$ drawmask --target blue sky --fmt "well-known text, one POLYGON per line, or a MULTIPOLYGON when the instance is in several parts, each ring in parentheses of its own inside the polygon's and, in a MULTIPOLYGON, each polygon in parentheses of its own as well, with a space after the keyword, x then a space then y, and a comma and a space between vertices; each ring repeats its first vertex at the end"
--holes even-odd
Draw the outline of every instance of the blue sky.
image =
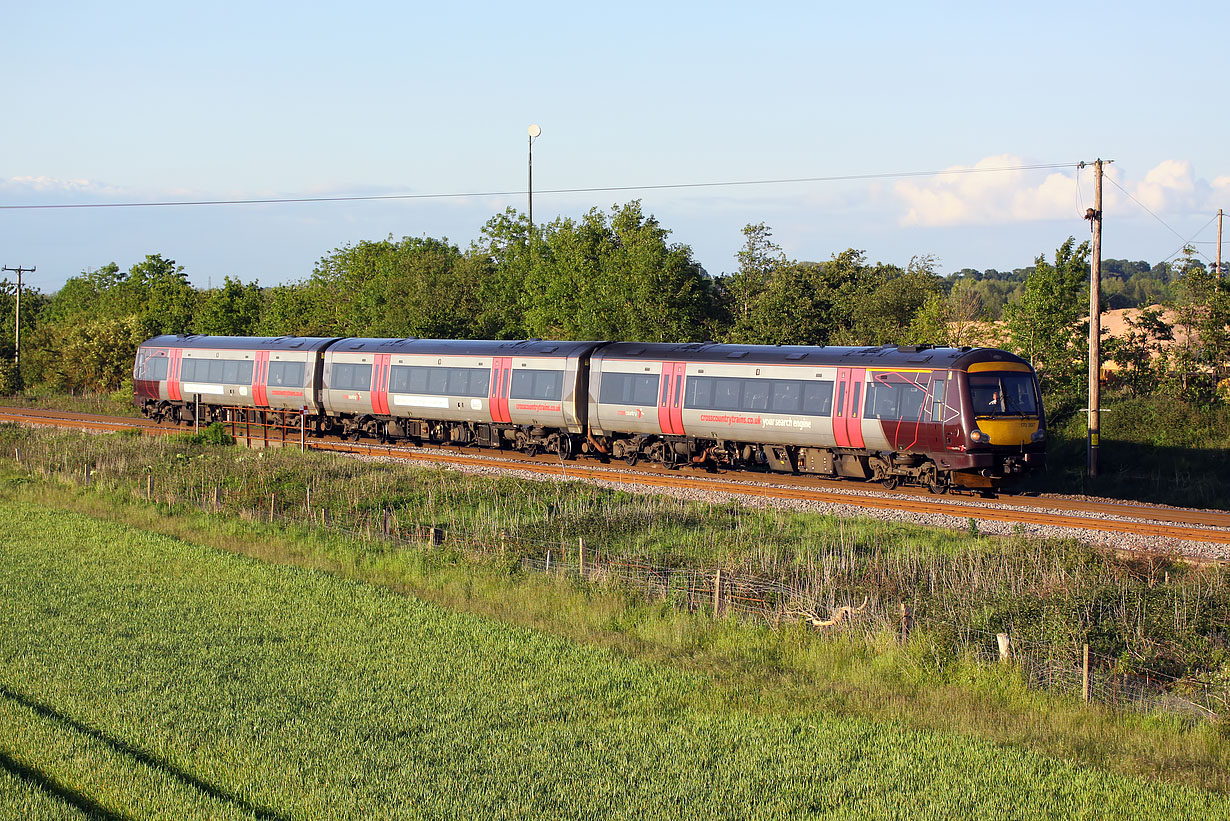
MULTIPOLYGON (((1216 208, 1230 206, 1230 169, 1220 97, 1228 66, 1218 35, 1230 21, 1226 6, 1200 3, 1037 4, 1005 11, 992 4, 660 3, 585 4, 245 3, 30 3, 1 0, 0 205, 407 193, 522 192, 526 184, 526 126, 537 122, 544 132, 534 144, 535 218, 544 221, 638 198, 711 273, 732 271, 743 225, 764 221, 791 258, 821 260, 852 246, 872 259, 905 264, 915 255, 935 254, 942 270, 1018 267, 1089 229, 1079 216, 1092 200, 1092 172, 1073 169, 770 185, 566 194, 541 193, 550 189, 701 183, 1051 164, 1113 157, 1107 190, 1104 256, 1160 261, 1193 237, 1213 257, 1216 208)), ((152 209, 0 210, 0 265, 38 265, 30 283, 51 292, 68 277, 115 260, 124 269, 155 251, 176 259, 200 286, 230 275, 267 284, 301 279, 335 246, 388 235, 446 237, 465 248, 490 216, 527 199, 514 195, 373 202, 152 209)))

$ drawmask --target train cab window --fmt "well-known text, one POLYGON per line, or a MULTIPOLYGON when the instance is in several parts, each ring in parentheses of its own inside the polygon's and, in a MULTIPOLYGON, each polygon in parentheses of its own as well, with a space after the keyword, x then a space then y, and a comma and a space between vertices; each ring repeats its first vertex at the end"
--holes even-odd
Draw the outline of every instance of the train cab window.
POLYGON ((513 372, 511 385, 510 398, 517 399, 552 400, 560 400, 562 396, 563 371, 522 369, 513 372))
POLYGON ((1012 415, 1037 415, 1037 403, 1033 375, 1025 373, 1006 372, 990 374, 970 374, 969 379, 970 392, 975 414, 979 416, 1012 415))

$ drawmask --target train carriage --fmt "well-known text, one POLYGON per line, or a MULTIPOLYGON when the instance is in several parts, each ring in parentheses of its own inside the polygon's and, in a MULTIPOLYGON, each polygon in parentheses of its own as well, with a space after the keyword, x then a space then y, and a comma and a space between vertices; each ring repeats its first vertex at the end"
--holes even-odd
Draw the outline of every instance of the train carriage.
POLYGON ((582 385, 589 353, 599 342, 570 342, 403 339, 372 339, 352 338, 334 344, 324 352, 324 410, 327 426, 354 437, 410 438, 547 450, 571 454, 586 425, 585 393, 582 385))
POLYGON ((205 420, 219 419, 227 407, 319 412, 321 376, 318 353, 337 338, 283 337, 233 337, 165 335, 148 340, 138 348, 133 374, 135 402, 150 417, 158 420, 191 421, 198 406, 205 420))
POLYGON ((610 343, 593 355, 589 408, 593 433, 612 455, 634 461, 642 456, 673 466, 684 460, 708 464, 763 464, 775 470, 876 479, 890 486, 905 479, 943 490, 953 480, 969 486, 989 486, 991 481, 1040 465, 1046 432, 1032 368, 1013 354, 990 349, 911 347, 833 347, 610 343))

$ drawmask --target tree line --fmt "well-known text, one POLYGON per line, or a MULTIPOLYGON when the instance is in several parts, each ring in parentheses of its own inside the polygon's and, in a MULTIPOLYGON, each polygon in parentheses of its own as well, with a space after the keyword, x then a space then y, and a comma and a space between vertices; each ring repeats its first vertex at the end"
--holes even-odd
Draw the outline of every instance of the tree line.
MULTIPOLYGON (((967 269, 942 277, 935 257, 917 256, 906 267, 870 261, 862 250, 848 249, 821 263, 788 259, 765 224, 746 225, 736 271, 713 278, 696 262, 688 245, 671 241, 671 233, 636 201, 537 226, 512 208, 491 218, 467 249, 442 238, 410 237, 351 243, 324 256, 303 281, 264 288, 228 276, 217 288, 196 289, 178 263, 155 253, 123 272, 113 262, 70 279, 53 295, 27 290, 23 299, 21 373, 13 368, 13 285, 0 285, 0 389, 81 392, 126 389, 134 350, 142 340, 161 333, 333 336, 606 339, 824 345, 923 344, 953 345, 1000 344, 1033 361, 1053 406, 1079 408, 1087 353, 1088 243, 1063 242, 1050 261, 1040 255, 1031 266, 1008 273, 967 269)), ((1230 356, 1230 294, 1225 280, 1188 253, 1175 265, 1104 260, 1108 305, 1165 303, 1178 313, 1169 325, 1159 311, 1145 311, 1125 339, 1107 342, 1107 356, 1120 364, 1126 390, 1144 394, 1161 391, 1203 403, 1230 401, 1226 364, 1230 356)))

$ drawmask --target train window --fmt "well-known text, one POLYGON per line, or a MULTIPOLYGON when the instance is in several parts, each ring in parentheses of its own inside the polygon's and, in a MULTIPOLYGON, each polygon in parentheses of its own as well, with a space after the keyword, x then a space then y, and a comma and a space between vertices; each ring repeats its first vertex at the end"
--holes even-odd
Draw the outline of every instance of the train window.
POLYGON ((142 354, 137 370, 136 379, 161 381, 166 379, 168 371, 169 359, 165 355, 149 354, 142 354))
POLYGON ((221 381, 226 384, 237 384, 238 376, 238 368, 239 362, 234 360, 223 360, 223 364, 222 377, 221 381))
POLYGON ((926 395, 924 390, 914 383, 908 383, 900 386, 899 397, 900 403, 899 418, 909 421, 923 421, 923 406, 926 395))
MULTIPOLYGON (((235 384, 251 384, 254 367, 254 362, 251 360, 243 360, 239 362, 238 375, 238 382, 235 384)), ((300 366, 300 373, 302 373, 302 363, 298 363, 300 366)), ((302 376, 298 384, 302 385, 302 376)))
POLYGON ((647 406, 654 406, 658 401, 660 388, 658 377, 652 375, 611 372, 602 374, 599 395, 599 403, 647 406))
POLYGON ((764 411, 768 410, 769 397, 772 387, 769 380, 761 379, 745 379, 743 389, 743 410, 752 411, 764 411))
POLYGON ((864 412, 864 418, 883 419, 893 420, 901 418, 899 414, 900 392, 901 385, 878 382, 868 385, 865 401, 864 412))
POLYGON ((735 378, 714 378, 713 409, 722 410, 736 410, 741 409, 741 401, 743 385, 743 380, 735 378))
POLYGON ((862 382, 855 382, 852 386, 852 396, 850 417, 854 418, 858 417, 859 411, 860 393, 862 386, 862 382))
POLYGON ((841 418, 844 414, 845 402, 845 393, 846 385, 845 381, 841 381, 838 386, 837 412, 837 416, 841 418))
POLYGON ((661 379, 662 385, 660 394, 661 400, 661 407, 667 407, 670 381, 670 376, 664 372, 661 379))
POLYGON ((680 407, 680 404, 683 387, 683 375, 676 375, 673 406, 676 408, 680 407))
POLYGON ((271 387, 302 387, 304 380, 304 362, 270 362, 267 378, 267 384, 271 387))
POLYGON ((942 422, 944 417, 944 404, 947 382, 942 379, 936 379, 933 384, 932 399, 932 407, 931 420, 935 422, 942 422))
POLYGON ((563 371, 522 369, 513 371, 510 394, 510 399, 560 400, 562 396, 563 371))
POLYGON ((829 379, 819 381, 805 381, 803 387, 802 413, 809 415, 823 416, 827 417, 831 415, 833 396, 833 382, 829 379))
POLYGON ((442 367, 428 367, 427 388, 426 393, 437 395, 447 395, 449 382, 449 369, 442 367))
POLYGON ((802 408, 803 382, 795 380, 775 380, 773 384, 773 391, 771 407, 772 411, 780 413, 799 413, 802 408))
POLYGON ((714 408, 713 401, 714 386, 712 377, 688 376, 686 380, 686 389, 687 393, 685 405, 689 408, 710 409, 714 408))
POLYGON ((332 371, 330 388, 337 390, 353 390, 366 391, 370 390, 372 366, 370 364, 344 363, 334 362, 332 371))

